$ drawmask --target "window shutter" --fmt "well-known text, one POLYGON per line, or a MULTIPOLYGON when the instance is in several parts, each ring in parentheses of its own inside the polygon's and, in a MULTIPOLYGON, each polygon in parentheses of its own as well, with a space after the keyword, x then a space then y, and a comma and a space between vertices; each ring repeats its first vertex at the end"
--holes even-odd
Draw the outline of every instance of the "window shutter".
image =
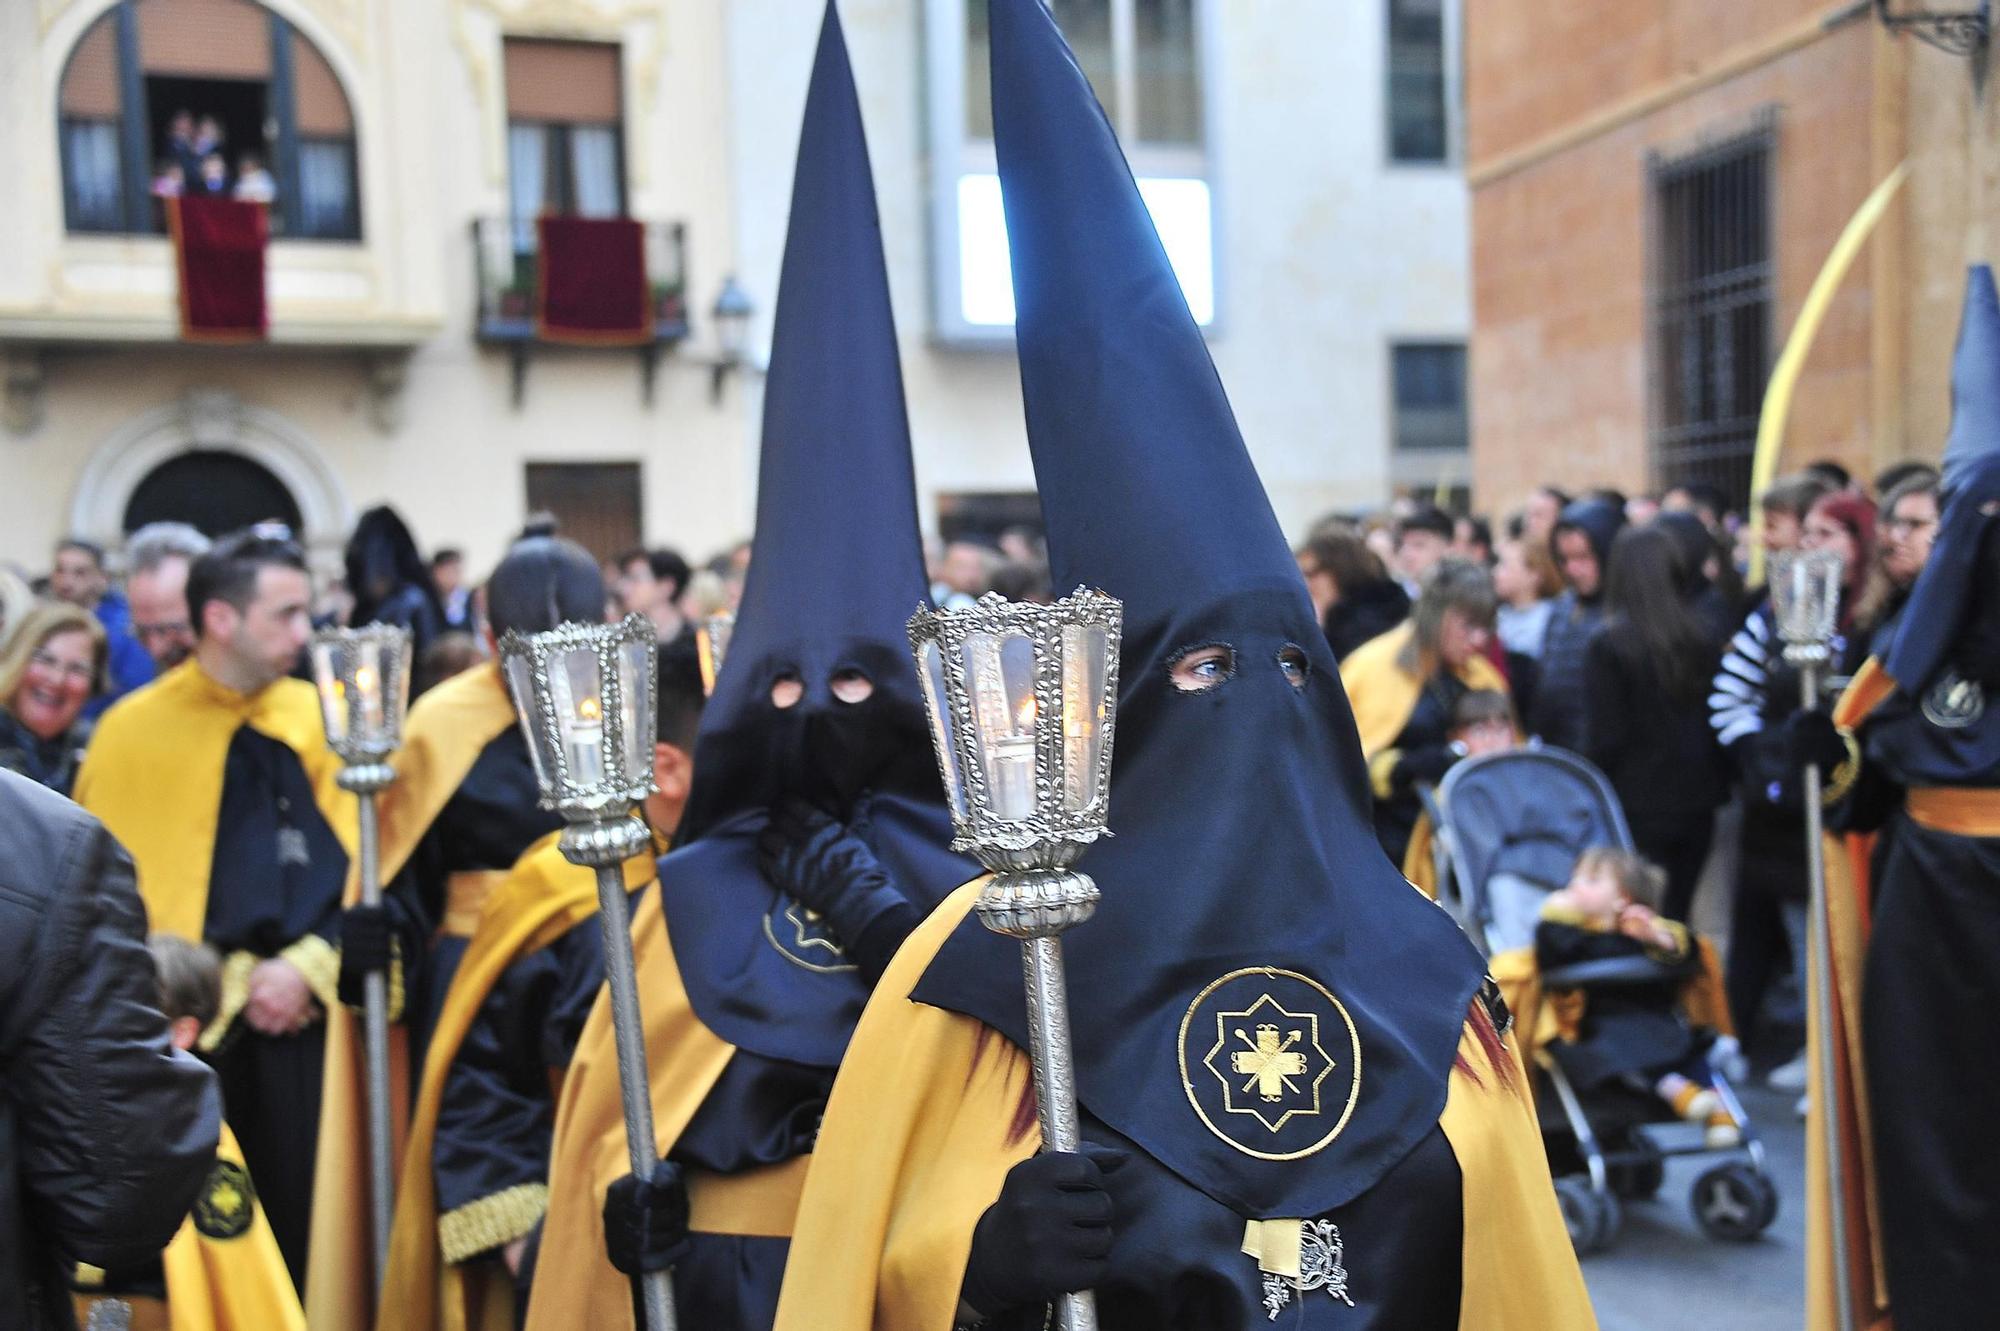
POLYGON ((621 122, 619 46, 609 43, 508 38, 504 45, 504 62, 509 120, 579 124, 617 125, 621 122))
POLYGON ((291 44, 297 129, 301 135, 312 138, 347 138, 353 133, 351 112, 344 93, 331 67, 311 43, 295 31, 291 35, 291 44))
POLYGON ((75 49, 63 78, 61 93, 61 110, 65 117, 81 119, 116 119, 120 111, 118 54, 116 40, 115 16, 108 15, 95 23, 75 49))
POLYGON ((142 68, 149 75, 267 80, 271 73, 271 34, 269 13, 247 0, 140 0, 136 7, 142 68))

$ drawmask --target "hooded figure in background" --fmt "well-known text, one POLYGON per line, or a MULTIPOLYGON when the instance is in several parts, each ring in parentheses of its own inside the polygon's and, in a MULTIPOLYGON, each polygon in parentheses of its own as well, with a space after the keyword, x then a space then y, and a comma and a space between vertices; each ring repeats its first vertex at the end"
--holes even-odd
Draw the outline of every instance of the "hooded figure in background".
POLYGON ((898 353, 862 120, 838 15, 828 4, 807 95, 766 394, 754 554, 732 636, 696 741, 695 779, 674 852, 660 862, 659 916, 639 915, 636 952, 663 1169, 650 1181, 628 1177, 605 1003, 587 1022, 559 1105, 549 1208, 530 1306, 530 1328, 632 1325, 627 1275, 672 1263, 681 1325, 721 1330, 770 1327, 788 1248, 790 1225, 827 1094, 870 989, 909 930, 977 869, 948 850, 951 830, 904 625, 927 591, 898 353))
POLYGON ((1528 730, 1550 745, 1581 753, 1586 748, 1585 659, 1589 641, 1603 619, 1603 599, 1611 544, 1625 524, 1623 507, 1606 499, 1581 499, 1566 505, 1550 536, 1552 554, 1566 586, 1549 614, 1533 708, 1528 720, 1528 730))
POLYGON ((1253 1327, 1587 1327, 1592 1315, 1556 1206, 1529 1093, 1477 952, 1444 913, 1409 887, 1374 842, 1365 762, 1332 656, 1196 327, 1110 127, 1048 10, 1036 0, 993 0, 991 18, 995 137, 1012 254, 1022 389, 1057 586, 1096 585, 1125 603, 1111 837, 1080 859, 1104 892, 1095 918, 1064 936, 1084 1153, 1039 1155, 1019 947, 969 917, 982 883, 968 883, 911 936, 871 998, 828 1106, 800 1214, 777 1325, 783 1331, 938 1331, 965 1321, 1038 1329, 1057 1294, 1094 1286, 1102 1325, 1122 1331, 1246 1331, 1253 1327))
POLYGON ((428 647, 446 630, 444 611, 429 569, 404 521, 387 505, 372 508, 361 515, 345 550, 346 585, 355 602, 349 621, 356 626, 377 623, 400 626, 412 631, 412 660, 421 660, 428 647))
MULTIPOLYGON (((1972 1326, 1991 1320, 1990 1272, 2000 1247, 2000 1158, 1991 1150, 1991 1126, 2000 1110, 2000 896, 2000 709, 2000 489, 2000 302, 1989 267, 1970 268, 1953 374, 1953 419, 1943 461, 1942 513, 1933 549, 1900 616, 1877 633, 1875 654, 1863 665, 1832 715, 1804 713, 1788 727, 1797 765, 1814 762, 1829 776, 1828 797, 1850 832, 1829 844, 1827 898, 1835 957, 1840 1087, 1855 1305, 1871 1320, 1886 1312, 1901 1331, 1972 1326), (1887 1289, 1876 1287, 1870 1242, 1886 1263, 1887 1289)), ((1831 1326, 1835 1307, 1825 1188, 1826 1124, 1816 1100, 1808 1131, 1808 1325, 1831 1326)))

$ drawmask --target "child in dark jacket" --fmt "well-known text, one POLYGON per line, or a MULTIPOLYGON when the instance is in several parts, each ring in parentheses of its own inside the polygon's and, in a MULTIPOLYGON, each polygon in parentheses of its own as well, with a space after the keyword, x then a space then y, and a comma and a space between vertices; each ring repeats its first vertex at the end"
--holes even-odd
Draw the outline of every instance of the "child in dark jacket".
POLYGON ((1547 897, 1534 935, 1538 968, 1544 973, 1583 962, 1643 957, 1657 964, 1659 980, 1600 986, 1591 991, 1573 1037, 1556 1041, 1552 1053, 1580 1091, 1619 1083, 1655 1095, 1684 1119, 1704 1126, 1708 1146, 1725 1147, 1740 1141, 1740 1129, 1711 1085, 1702 1041, 1679 1011, 1680 992, 1695 963, 1695 944, 1684 925, 1658 915, 1656 905, 1667 878, 1662 870, 1630 852, 1600 846, 1581 855, 1567 887, 1547 897))

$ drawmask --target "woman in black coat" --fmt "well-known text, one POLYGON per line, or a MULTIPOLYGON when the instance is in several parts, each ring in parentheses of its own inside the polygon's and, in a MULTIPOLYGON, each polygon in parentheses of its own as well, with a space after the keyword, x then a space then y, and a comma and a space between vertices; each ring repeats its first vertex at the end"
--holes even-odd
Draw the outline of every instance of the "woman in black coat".
POLYGON ((1710 723, 1707 699, 1720 648, 1692 605, 1690 593, 1700 589, 1700 570, 1689 568, 1679 542, 1656 526, 1621 531, 1611 546, 1606 593, 1607 617, 1586 648, 1587 757, 1607 774, 1618 796, 1639 852, 1666 870, 1669 879, 1661 914, 1685 922, 1712 841, 1715 810, 1727 797, 1727 774, 1710 723))

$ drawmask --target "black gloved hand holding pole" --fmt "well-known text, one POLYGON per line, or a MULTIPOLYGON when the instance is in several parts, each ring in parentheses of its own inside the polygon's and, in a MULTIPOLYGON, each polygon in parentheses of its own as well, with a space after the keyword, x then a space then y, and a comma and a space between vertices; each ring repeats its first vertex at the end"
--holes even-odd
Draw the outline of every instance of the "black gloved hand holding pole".
POLYGON ((377 970, 387 975, 394 960, 392 920, 387 907, 382 905, 366 906, 357 905, 344 910, 340 916, 339 937, 340 964, 337 980, 337 994, 342 1003, 359 1008, 363 1003, 364 977, 377 970))
POLYGON ((1783 738, 1789 765, 1794 770, 1801 770, 1808 765, 1815 767, 1824 775, 1829 775, 1850 757, 1846 743, 1828 713, 1814 710, 1795 713, 1783 724, 1783 738))
POLYGON ((1005 1178, 999 1198, 985 1211, 976 1225, 961 1291, 963 1304, 988 1319, 1011 1309, 1049 1303, 1061 1295, 1095 1287, 1104 1277, 1118 1219, 1106 1178, 1128 1159, 1123 1151, 1087 1146, 1083 1153, 1042 1153, 1016 1164, 1005 1178))
POLYGON ((759 865, 768 882, 821 917, 832 934, 871 981, 878 978, 908 934, 922 918, 871 851, 850 828, 802 800, 789 799, 772 808, 770 823, 756 838, 759 865))
POLYGON ((613 1266, 629 1278, 669 1269, 685 1256, 689 1247, 689 1202, 681 1167, 673 1162, 660 1160, 649 1180, 628 1173, 611 1184, 603 1206, 607 1254, 613 1266))

